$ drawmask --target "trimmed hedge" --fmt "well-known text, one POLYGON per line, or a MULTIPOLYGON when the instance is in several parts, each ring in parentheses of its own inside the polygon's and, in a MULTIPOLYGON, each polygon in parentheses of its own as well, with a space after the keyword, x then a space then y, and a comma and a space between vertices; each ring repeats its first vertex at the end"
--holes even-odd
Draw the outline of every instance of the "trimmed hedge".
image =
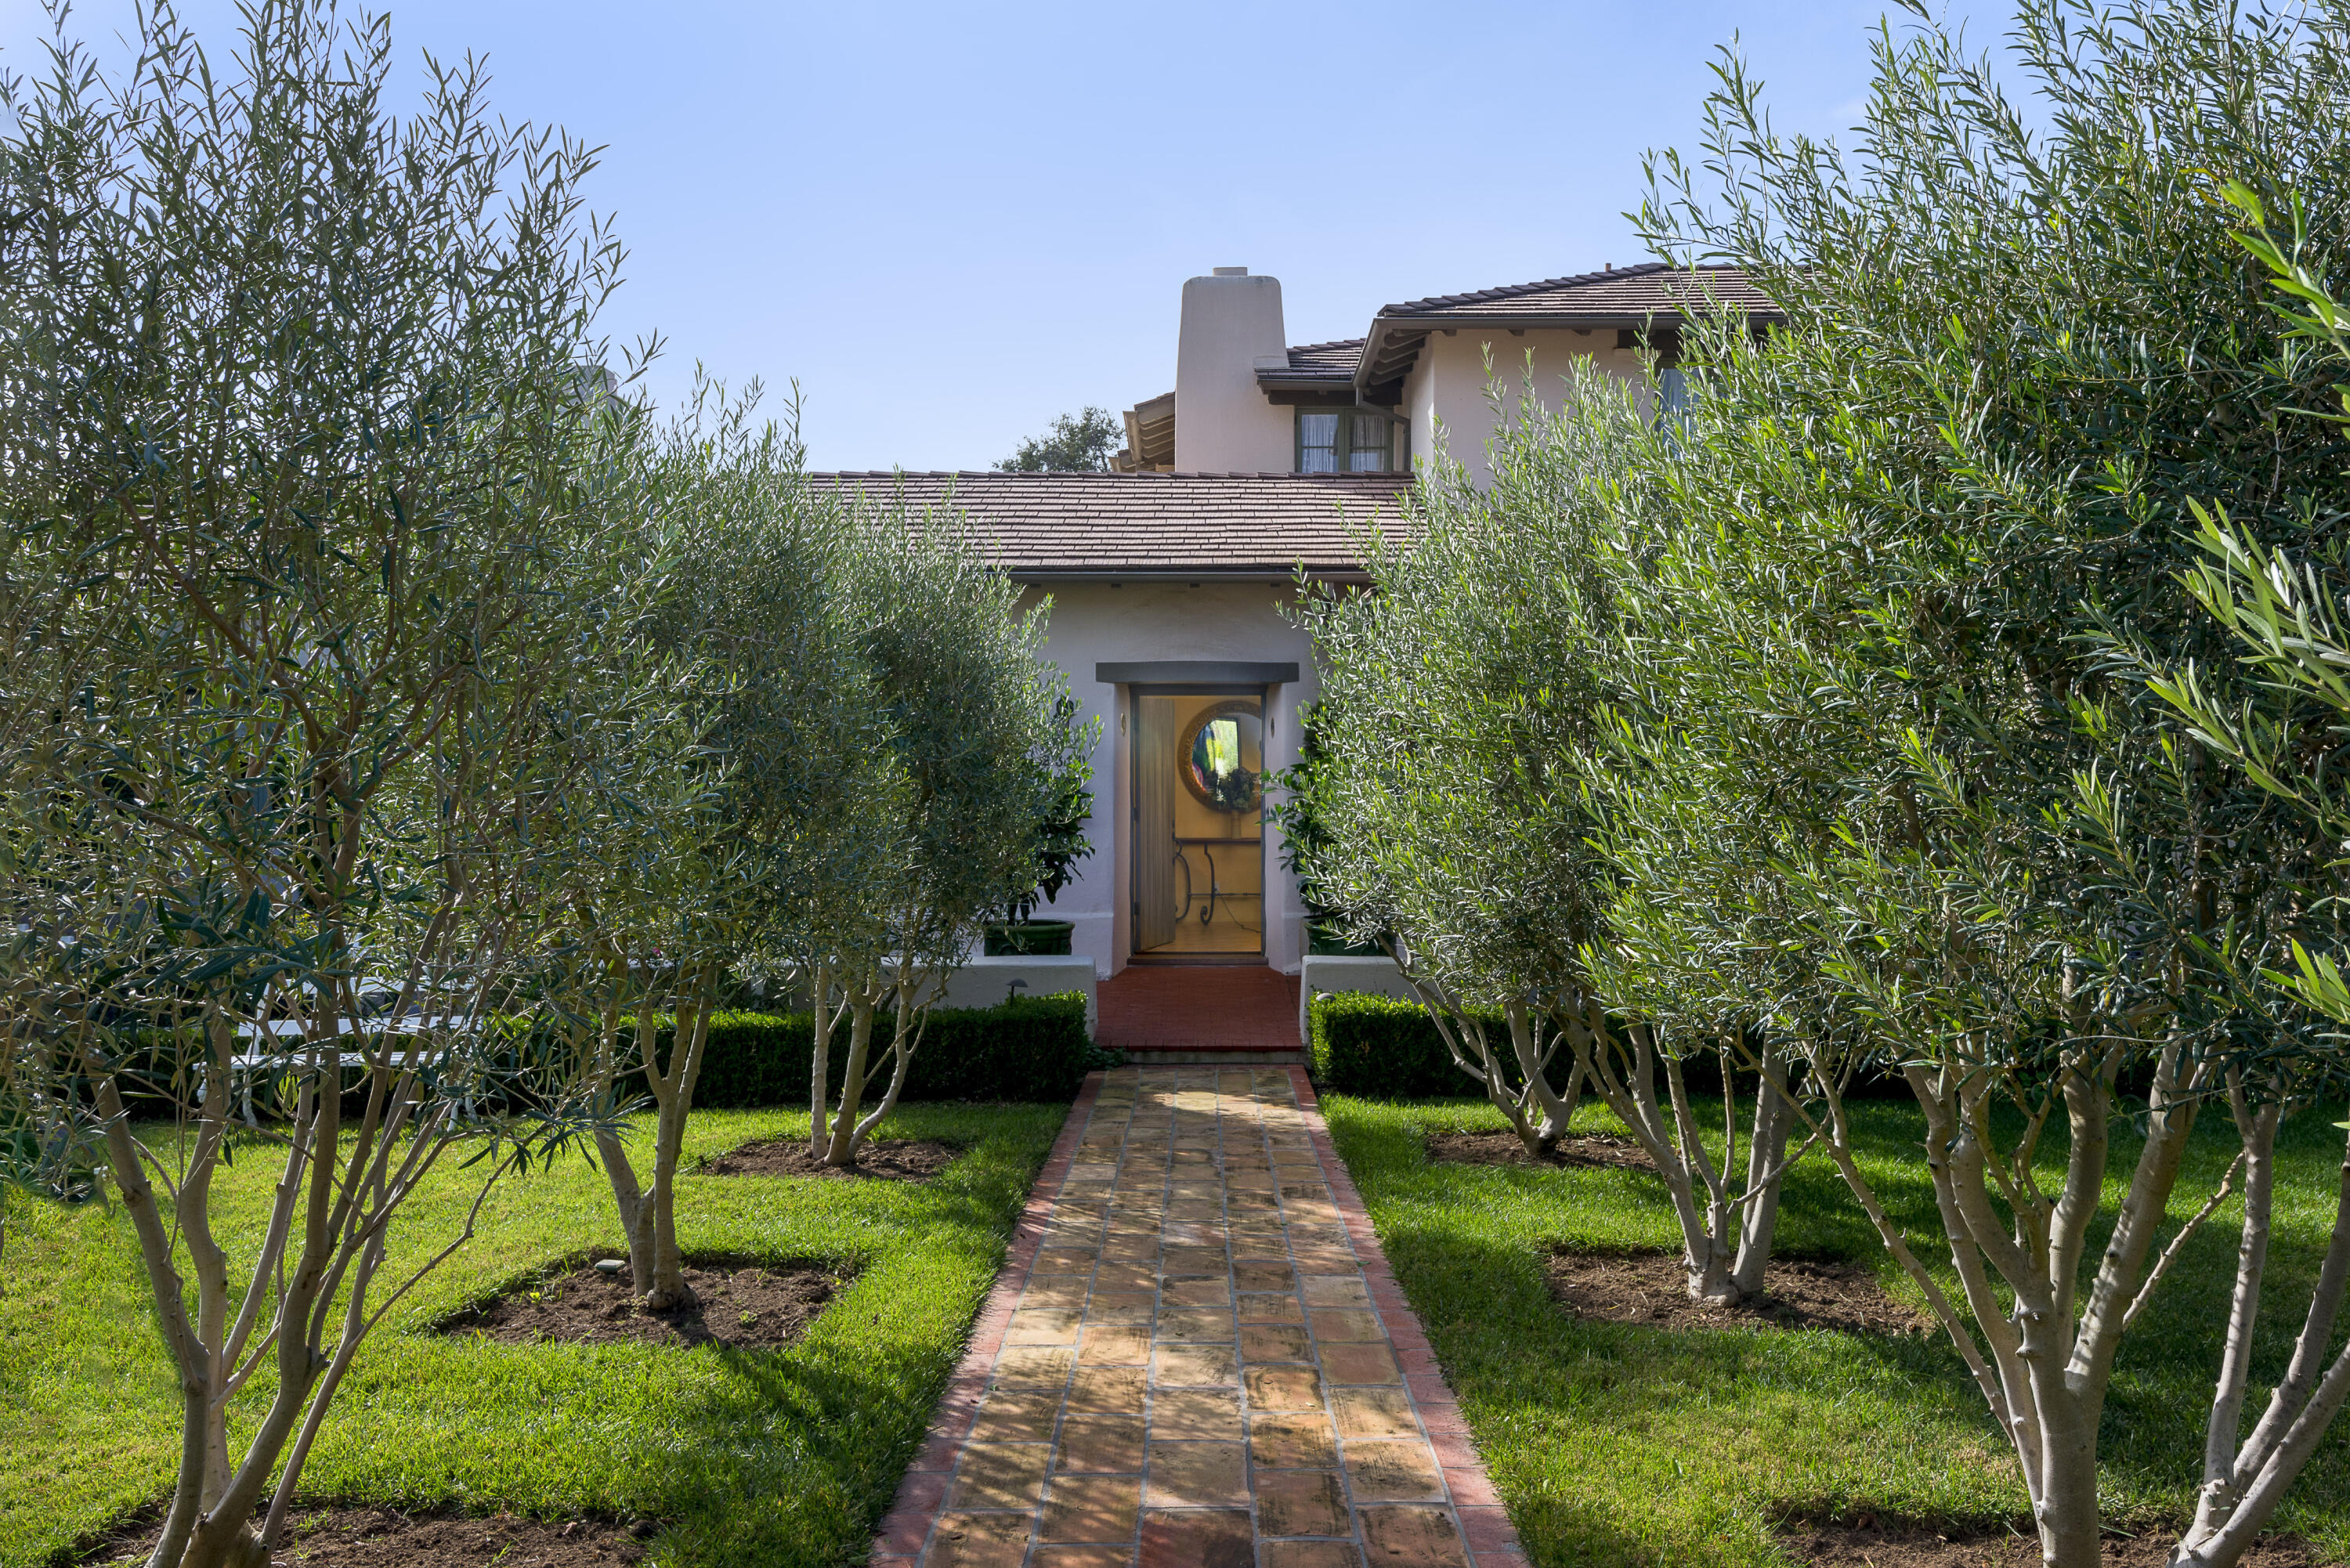
MULTIPOLYGON (((1319 1085, 1343 1093, 1375 1098, 1438 1097, 1482 1097, 1482 1087, 1453 1064, 1436 1028, 1419 1002, 1358 993, 1338 993, 1316 998, 1311 1003, 1310 1075, 1319 1085)), ((1846 1090, 1846 1099, 1909 1099, 1911 1090, 1898 1075, 1874 1069, 1856 1074, 1846 1090)), ((1719 1058, 1711 1050, 1697 1052, 1684 1062, 1684 1082, 1692 1096, 1719 1096, 1722 1090, 1719 1058)), ((1566 1068, 1564 1046, 1552 1067, 1553 1085, 1564 1088, 1566 1068)), ((1506 1030, 1499 1010, 1486 1015, 1489 1030, 1506 1030)), ((1504 1080, 1515 1085, 1515 1063, 1504 1060, 1504 1080)), ((1742 1078, 1742 1093, 1752 1090, 1752 1078, 1742 1078)))
POLYGON ((1480 1086, 1455 1064, 1432 1021, 1419 1002, 1351 992, 1315 997, 1310 1005, 1310 1073, 1316 1083, 1337 1092, 1375 1097, 1458 1096, 1482 1094, 1480 1086))
MULTIPOLYGON (((908 1100, 1048 1103, 1072 1100, 1089 1069, 1116 1064, 1116 1056, 1096 1049, 1087 1031, 1085 996, 1074 992, 1037 997, 1017 997, 986 1009, 934 1009, 930 1014, 902 1098, 908 1100)), ((806 1105, 813 1044, 812 1015, 725 1012, 713 1016, 694 1104, 713 1109, 806 1105)), ((194 1031, 146 1032, 124 1074, 123 1094, 136 1115, 173 1115, 182 1096, 170 1088, 181 1055, 199 1044, 194 1031)), ((836 1096, 848 1049, 845 1026, 831 1041, 827 1081, 836 1096)), ((894 1019, 885 1014, 876 1018, 870 1065, 881 1061, 894 1033, 894 1019)), ((630 1074, 618 1086, 624 1101, 646 1094, 641 1074, 630 1074)), ((673 1033, 664 1018, 655 1046, 665 1062, 673 1033)), ((874 1083, 868 1103, 886 1088, 886 1075, 874 1083)), ((346 1106, 355 1115, 360 1100, 347 1094, 346 1106)), ((192 1096, 192 1080, 186 1080, 182 1092, 192 1096)))
MULTIPOLYGON (((933 1009, 914 1057, 902 1099, 1046 1103, 1073 1100, 1087 1071, 1098 1064, 1086 1027, 1084 994, 1075 992, 1033 998, 1018 997, 986 1009, 933 1009)), ((806 1104, 815 1028, 810 1013, 775 1014, 733 1012, 713 1016, 693 1102, 698 1107, 732 1108, 806 1104)), ((848 1052, 845 1025, 830 1041, 827 1078, 836 1094, 848 1052)), ((894 1020, 885 1014, 875 1019, 871 1064, 879 1062, 894 1033, 894 1020)), ((666 1019, 655 1044, 664 1061, 672 1037, 666 1019)), ((868 1101, 886 1088, 886 1076, 876 1081, 868 1101)), ((641 1075, 622 1093, 642 1094, 641 1075)))
MULTIPOLYGON (((1310 1006, 1310 1073, 1317 1084, 1339 1092, 1370 1097, 1483 1097, 1484 1088, 1455 1064, 1428 1011, 1416 1001, 1347 992, 1316 997, 1310 1006)), ((1478 1010, 1491 1041, 1502 1055, 1504 1083, 1514 1089, 1519 1075, 1508 1044, 1507 1023, 1500 1009, 1478 1010)), ((1555 1084, 1563 1085, 1567 1064, 1564 1046, 1551 1066, 1555 1084)), ((1688 1076, 1693 1089, 1711 1069, 1700 1060, 1688 1076)))

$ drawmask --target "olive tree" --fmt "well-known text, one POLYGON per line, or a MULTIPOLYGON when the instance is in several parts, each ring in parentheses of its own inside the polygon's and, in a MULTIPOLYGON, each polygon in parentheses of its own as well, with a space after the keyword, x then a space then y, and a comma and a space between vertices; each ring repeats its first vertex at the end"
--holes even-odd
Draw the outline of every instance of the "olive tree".
POLYGON ((1313 834, 1298 838, 1301 869, 1361 939, 1384 940, 1461 1067, 1503 1113, 1530 1152, 1544 1152, 1565 1133, 1582 1085, 1598 1092, 1657 1166, 1682 1233, 1688 1288, 1700 1300, 1731 1302, 1762 1290, 1793 1120, 1778 1090, 1757 1078, 1746 1170, 1738 1171, 1737 1063, 1719 1036, 1744 1026, 1735 1008, 1692 1014, 1656 1009, 1609 919, 1622 873, 1604 851, 1614 776, 1627 763, 1616 734, 1655 698, 1631 649, 1642 632, 1624 616, 1625 597, 1647 569, 1648 517, 1629 497, 1632 454, 1660 441, 1634 388, 1584 364, 1567 378, 1555 412, 1526 387, 1512 411, 1499 386, 1489 489, 1471 488, 1456 468, 1437 465, 1420 483, 1421 524, 1402 545, 1367 540, 1371 592, 1324 589, 1303 596, 1301 618, 1314 634, 1322 683, 1311 791, 1313 834), (1726 1117, 1718 1153, 1683 1073, 1689 1056, 1710 1048, 1723 1060, 1726 1117))
MULTIPOLYGON (((2209 681, 2192 662, 2148 672, 2151 689, 2178 710, 2199 740, 2338 844, 2350 833, 2350 813, 2334 770, 2342 715, 2350 714, 2350 633, 2343 620, 2345 567, 2340 538, 2314 504, 2303 536, 2280 541, 2238 523, 2224 506, 2197 507, 2196 540, 2207 557, 2182 573, 2196 599, 2236 638, 2238 659, 2259 678, 2251 692, 2230 680, 2209 681), (2330 723, 2296 722, 2300 703, 2311 702, 2330 723)), ((2342 1163, 2328 1245, 2285 1370, 2249 1433, 2241 1423, 2251 1391, 2253 1335, 2267 1286, 2275 1189, 2274 1145, 2286 1102, 2272 1075, 2268 1094, 2250 1095, 2241 1072, 2230 1085, 2229 1107, 2243 1143, 2243 1217, 2228 1322, 2227 1355, 2215 1391, 2194 1521, 2173 1560, 2187 1564, 2232 1561, 2265 1521, 2350 1397, 2350 1345, 2327 1356, 2350 1283, 2350 1150, 2342 1163)), ((2262 193, 2237 182, 2223 192, 2247 221, 2240 240, 2266 266, 2287 299, 2284 352, 2311 352, 2338 370, 2350 366, 2350 314, 2338 300, 2339 235, 2326 234, 2323 249, 2310 231, 2306 201, 2299 188, 2281 192, 2291 234, 2271 234, 2262 193)), ((2291 964, 2265 977, 2337 1025, 2350 1023, 2350 994, 2338 948, 2313 952, 2296 944, 2291 964)), ((2339 1062, 2317 1082, 2283 1085, 2305 1099, 2330 1090, 2337 1104, 2348 1073, 2339 1062)), ((2350 423, 2350 388, 2339 388, 2344 414, 2310 416, 2350 423)))
POLYGON ((595 617, 590 630, 616 700, 578 710, 599 722, 573 732, 581 762, 565 803, 568 855, 554 867, 547 894, 577 913, 574 962, 586 1005, 571 1015, 573 1050, 589 1063, 591 1088, 616 1113, 620 1085, 641 1079, 654 1106, 651 1147, 641 1174, 617 1125, 600 1129, 596 1141, 629 1244, 632 1287, 651 1311, 671 1311, 691 1302, 674 1225, 675 1181, 712 1020, 734 973, 753 961, 785 903, 798 847, 849 826, 846 786, 879 735, 859 655, 847 636, 839 508, 811 491, 791 427, 754 423, 757 392, 734 400, 706 385, 683 418, 659 428, 639 409, 606 463, 605 501, 673 565, 654 594, 595 617))
POLYGON ((1385 946, 1430 1014, 1452 1059, 1488 1096, 1531 1152, 1546 1150, 1568 1131, 1575 1077, 1553 1083, 1562 1009, 1578 1013, 1576 942, 1588 930, 1592 860, 1580 849, 1585 823, 1573 762, 1577 726, 1590 722, 1589 668, 1568 652, 1554 665, 1546 640, 1564 622, 1574 650, 1590 646, 1587 600, 1551 611, 1529 592, 1566 566, 1568 595, 1586 586, 1559 528, 1514 537, 1533 518, 1500 497, 1528 465, 1512 460, 1528 441, 1513 429, 1492 443, 1497 485, 1491 498, 1471 487, 1457 465, 1439 463, 1423 472, 1416 525, 1405 543, 1367 533, 1363 541, 1370 591, 1302 582, 1295 617, 1314 640, 1320 691, 1312 775, 1284 823, 1301 873, 1356 940, 1385 946), (1578 678, 1564 691, 1545 680, 1564 666, 1578 678))
POLYGON ((397 122, 380 105, 390 43, 385 25, 292 2, 252 7, 235 63, 211 62, 167 8, 144 16, 137 69, 110 83, 67 40, 46 78, 0 84, 0 507, 11 537, 9 598, 42 634, 6 666, 9 1085, 75 1121, 130 1219, 183 1404, 179 1468, 151 1562, 161 1568, 265 1561, 332 1398, 372 1326, 469 1232, 392 1243, 405 1200, 466 1144, 482 1145, 479 1188, 577 1126, 559 1093, 511 1095, 489 1019, 527 1006, 520 982, 549 944, 551 915, 534 897, 545 805, 564 783, 549 758, 548 712, 578 699, 561 649, 567 618, 623 559, 577 462, 598 405, 580 391, 602 349, 588 334, 619 254, 577 207, 589 153, 562 137, 491 119, 476 73, 437 70, 419 112, 397 122), (234 1106, 276 1090, 283 1174, 257 1231, 225 1234, 212 1196, 234 1106), (231 1437, 226 1406, 245 1387, 267 1390, 257 1418, 231 1437), (160 1100, 177 1116, 160 1129, 132 1115, 160 1100))
MULTIPOLYGON (((1725 335, 1696 368, 1700 398, 1669 462, 1691 625, 1746 639, 1732 651, 1690 637, 1690 687, 1713 690, 1694 749, 1727 748, 1732 764, 1712 773, 1733 821, 1751 814, 1768 880, 1731 877, 1697 929, 1731 931, 1772 912, 1787 975, 1774 1032, 1821 1067, 1823 1143, 1962 1354, 2020 1461, 2047 1562, 2075 1568, 2099 1561, 2099 1420, 2126 1332, 2231 1190, 2178 1193, 2188 1139, 2207 1106, 2228 1106, 2253 1168, 2274 1119, 2314 1091, 2340 1054, 2322 1016, 2257 977, 2301 944, 2338 944, 2327 836, 2234 770, 2147 686, 2144 670, 2212 669, 2227 638, 2183 585, 2192 501, 2220 502, 2264 538, 2295 536, 2344 493, 2335 443, 2293 414, 2318 388, 2251 283, 2210 171, 2340 188, 2345 17, 2331 9, 2282 17, 2153 3, 2104 13, 2039 0, 2022 8, 2011 42, 2050 130, 1937 26, 1878 44, 1878 73, 1857 150, 1773 136, 1752 83, 1728 64, 1700 165, 1661 159, 1645 221, 1665 246, 1743 261, 1787 313, 1787 330, 1762 347, 1725 335), (1908 1084, 1918 1102, 1955 1300, 1889 1219, 1855 1158, 1838 1086, 1854 1054, 1908 1084), (1787 787, 1775 767, 1799 736, 1827 766, 1787 787)), ((2209 1448, 2235 1451, 2246 1324, 2229 1326, 2209 1448)), ((2261 1520, 2241 1508, 2226 1528, 2189 1527, 2180 1559, 2232 1563, 2261 1520)), ((2271 1509, 2305 1448, 2261 1495, 2271 1509)))
POLYGON ((810 980, 817 1015, 811 1090, 811 1148, 830 1164, 845 1167, 897 1102, 946 977, 975 947, 984 920, 1037 884, 1037 825, 1058 807, 1056 783, 1091 742, 1091 728, 1076 725, 1061 674, 1040 656, 1047 605, 1020 611, 1018 587, 993 567, 954 517, 921 514, 895 495, 857 499, 842 595, 879 730, 833 829, 837 838, 803 898, 796 968, 810 980), (837 1098, 825 1080, 833 1034, 845 1023, 848 1033, 837 1098), (875 1021, 886 1007, 891 1025, 887 1050, 875 1059, 875 1021), (882 1080, 879 1099, 867 1104, 873 1080, 882 1080))

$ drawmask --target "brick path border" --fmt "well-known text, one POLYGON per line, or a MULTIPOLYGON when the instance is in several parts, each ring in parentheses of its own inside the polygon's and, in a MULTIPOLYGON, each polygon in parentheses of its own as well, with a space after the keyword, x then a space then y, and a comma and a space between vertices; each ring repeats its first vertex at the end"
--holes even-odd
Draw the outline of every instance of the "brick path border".
POLYGON ((1305 1068, 1287 1068, 1309 1134, 1382 1324, 1395 1349, 1412 1403, 1434 1449, 1476 1568, 1523 1568, 1530 1562, 1477 1453, 1458 1402, 1443 1377, 1419 1320, 1393 1276, 1350 1173, 1335 1148, 1305 1068))
POLYGON ((1046 1227, 1105 1080, 1104 1072, 1088 1073, 1015 1226, 1009 1253, 973 1324, 966 1348, 940 1401, 922 1448, 918 1451, 874 1540, 869 1562, 876 1567, 916 1564, 945 1500, 951 1478, 988 1385, 990 1372, 1000 1352, 1013 1310, 1027 1286, 1046 1227))

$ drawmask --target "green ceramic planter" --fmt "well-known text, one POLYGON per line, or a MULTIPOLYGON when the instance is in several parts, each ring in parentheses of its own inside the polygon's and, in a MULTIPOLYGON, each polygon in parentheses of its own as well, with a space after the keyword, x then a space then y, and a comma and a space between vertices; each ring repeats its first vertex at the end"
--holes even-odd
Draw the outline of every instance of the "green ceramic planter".
POLYGON ((1386 957, 1386 950, 1376 943, 1349 944, 1338 936, 1333 928, 1323 920, 1308 921, 1308 951, 1311 956, 1386 957))
POLYGON ((1068 956, 1072 950, 1073 922, 1050 920, 992 924, 985 928, 983 950, 985 956, 1068 956))

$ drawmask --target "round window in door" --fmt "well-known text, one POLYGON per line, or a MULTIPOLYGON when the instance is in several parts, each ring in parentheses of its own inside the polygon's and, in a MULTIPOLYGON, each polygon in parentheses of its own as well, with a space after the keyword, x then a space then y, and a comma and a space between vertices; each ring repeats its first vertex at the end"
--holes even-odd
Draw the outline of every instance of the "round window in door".
POLYGON ((1179 753, 1183 784, 1193 796, 1212 810, 1238 814, 1257 809, 1262 793, 1262 720, 1255 701, 1236 701, 1213 707, 1197 719, 1179 753))

